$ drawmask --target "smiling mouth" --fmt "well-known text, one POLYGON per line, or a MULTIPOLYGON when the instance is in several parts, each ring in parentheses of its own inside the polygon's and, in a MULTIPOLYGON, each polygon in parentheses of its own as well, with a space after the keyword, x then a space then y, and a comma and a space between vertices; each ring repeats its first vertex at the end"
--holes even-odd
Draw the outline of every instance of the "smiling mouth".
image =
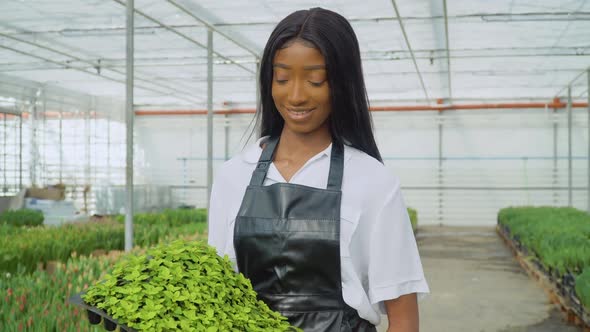
POLYGON ((287 112, 292 121, 304 121, 308 120, 311 116, 311 114, 315 109, 315 108, 304 110, 294 110, 287 108, 287 112))
POLYGON ((288 112, 292 114, 298 115, 302 115, 307 114, 313 111, 315 109, 301 110, 297 110, 287 109, 288 112))

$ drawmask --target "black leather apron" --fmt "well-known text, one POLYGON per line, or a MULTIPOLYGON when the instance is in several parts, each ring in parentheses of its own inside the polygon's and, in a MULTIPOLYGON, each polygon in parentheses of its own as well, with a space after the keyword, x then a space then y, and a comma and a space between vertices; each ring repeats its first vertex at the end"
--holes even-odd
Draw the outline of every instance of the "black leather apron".
POLYGON ((377 331, 372 324, 358 316, 357 311, 346 304, 342 296, 340 250, 340 227, 341 187, 343 172, 343 146, 333 143, 327 190, 289 183, 278 183, 268 186, 263 186, 269 166, 272 162, 279 137, 270 138, 262 154, 248 186, 235 222, 234 243, 238 268, 251 282, 259 297, 272 309, 286 316, 291 324, 301 328, 306 332, 377 331))

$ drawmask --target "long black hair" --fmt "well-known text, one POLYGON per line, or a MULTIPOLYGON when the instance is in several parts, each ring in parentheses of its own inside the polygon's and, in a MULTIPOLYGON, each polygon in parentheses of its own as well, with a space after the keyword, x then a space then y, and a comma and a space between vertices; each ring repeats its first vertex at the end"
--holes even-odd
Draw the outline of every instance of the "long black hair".
POLYGON ((298 40, 317 48, 325 58, 327 75, 330 88, 332 111, 328 121, 330 126, 333 141, 351 146, 364 152, 378 160, 383 162, 375 141, 373 133, 373 127, 363 75, 358 41, 350 23, 342 16, 332 11, 320 8, 296 11, 284 18, 274 29, 265 47, 260 66, 260 104, 257 108, 256 117, 256 122, 260 137, 267 136, 280 136, 284 125, 284 121, 277 109, 272 97, 273 61, 277 50, 288 46, 291 42, 298 40))

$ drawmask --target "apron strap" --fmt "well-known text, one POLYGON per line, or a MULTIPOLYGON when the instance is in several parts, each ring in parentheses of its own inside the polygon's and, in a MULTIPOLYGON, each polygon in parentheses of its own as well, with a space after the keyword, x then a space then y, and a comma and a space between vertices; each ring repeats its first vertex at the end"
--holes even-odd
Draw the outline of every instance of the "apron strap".
POLYGON ((267 172, 273 159, 280 136, 275 137, 270 137, 267 141, 266 145, 261 154, 260 158, 251 178, 250 185, 263 186, 264 181, 266 177, 267 172))
MULTIPOLYGON (((263 150, 256 167, 251 178, 250 185, 263 186, 268 170, 273 159, 280 136, 269 138, 265 147, 263 150)), ((330 168, 327 187, 328 190, 334 190, 339 191, 341 189, 343 174, 344 151, 342 143, 338 143, 333 140, 332 146, 330 168)))
POLYGON ((339 143, 333 140, 332 145, 331 157, 330 168, 327 187, 328 190, 333 190, 340 191, 341 189, 343 175, 344 153, 344 149, 342 143, 339 143))

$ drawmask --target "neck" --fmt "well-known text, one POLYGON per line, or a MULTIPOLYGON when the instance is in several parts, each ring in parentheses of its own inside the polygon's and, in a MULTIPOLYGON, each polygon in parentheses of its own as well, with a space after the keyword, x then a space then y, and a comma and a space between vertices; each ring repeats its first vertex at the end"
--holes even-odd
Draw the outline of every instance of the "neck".
POLYGON ((298 159, 302 158, 306 159, 326 149, 332 141, 331 135, 329 130, 319 130, 315 132, 306 134, 299 134, 292 131, 285 127, 282 132, 279 144, 276 154, 277 159, 298 159))

